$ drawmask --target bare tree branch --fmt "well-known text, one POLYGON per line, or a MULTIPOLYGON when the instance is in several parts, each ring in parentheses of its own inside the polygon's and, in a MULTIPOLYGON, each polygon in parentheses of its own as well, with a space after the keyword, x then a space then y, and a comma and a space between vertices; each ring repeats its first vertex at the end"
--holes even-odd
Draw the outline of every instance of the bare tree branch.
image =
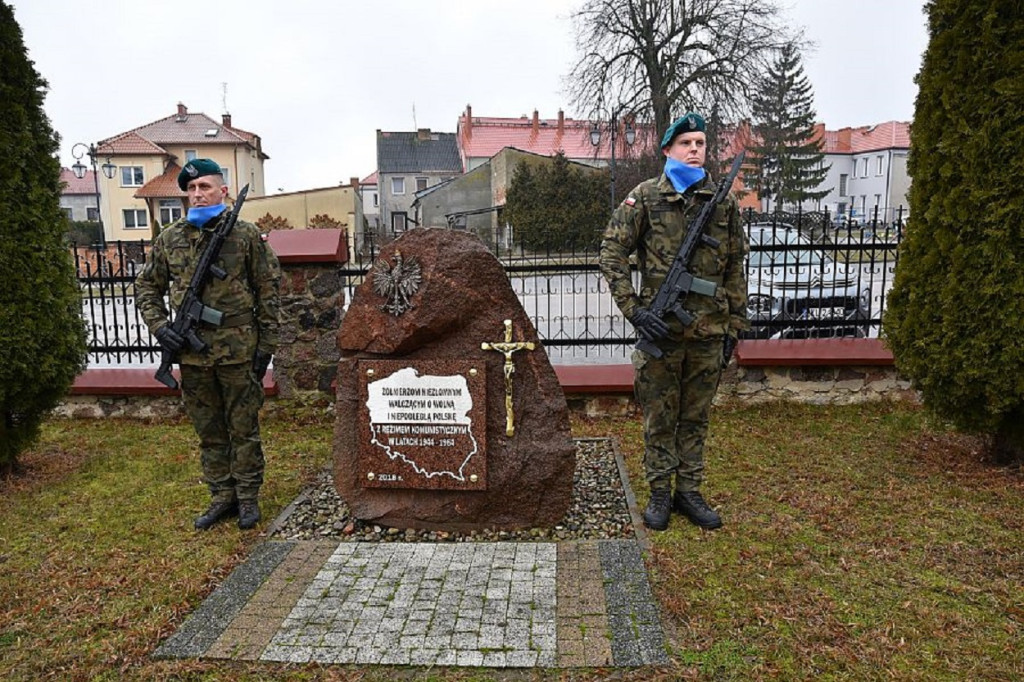
POLYGON ((734 121, 749 116, 751 90, 780 48, 801 38, 798 32, 784 25, 778 0, 589 0, 574 14, 578 60, 565 81, 570 99, 580 114, 594 118, 607 118, 614 114, 628 115, 663 132, 675 117, 689 108, 709 112, 714 108, 721 119, 734 121))

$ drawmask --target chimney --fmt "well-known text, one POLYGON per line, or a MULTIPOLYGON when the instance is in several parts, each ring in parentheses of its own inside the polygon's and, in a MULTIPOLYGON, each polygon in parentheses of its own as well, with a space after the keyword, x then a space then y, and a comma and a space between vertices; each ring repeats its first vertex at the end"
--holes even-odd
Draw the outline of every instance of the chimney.
POLYGON ((532 127, 533 135, 535 136, 539 134, 539 119, 538 112, 535 108, 533 112, 532 127))
POLYGON ((473 123, 472 118, 472 112, 471 105, 467 103, 466 110, 466 117, 465 134, 467 138, 472 136, 472 127, 473 123))
POLYGON ((558 122, 557 131, 559 135, 563 134, 564 130, 564 113, 562 109, 559 109, 558 114, 558 122))
POLYGON ((182 121, 186 120, 188 112, 186 107, 183 103, 179 102, 177 105, 177 120, 182 121))
POLYGON ((840 152, 852 150, 852 128, 846 127, 837 131, 837 145, 840 152))
POLYGON ((230 113, 222 113, 222 126, 230 128, 232 125, 232 118, 230 113))
POLYGON ((431 140, 431 132, 429 128, 419 128, 417 132, 417 140, 421 141, 431 140))
POLYGON ((354 190, 358 191, 359 187, 359 178, 357 177, 350 177, 350 184, 354 190))

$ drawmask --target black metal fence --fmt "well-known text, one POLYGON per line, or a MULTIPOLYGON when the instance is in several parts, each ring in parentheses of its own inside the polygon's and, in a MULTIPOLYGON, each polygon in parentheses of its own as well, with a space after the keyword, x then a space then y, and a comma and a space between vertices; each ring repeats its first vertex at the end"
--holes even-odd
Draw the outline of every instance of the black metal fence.
MULTIPOLYGON (((906 217, 900 210, 884 221, 878 216, 859 224, 834 220, 827 213, 759 214, 749 211, 743 216, 751 242, 748 263, 748 313, 753 326, 748 338, 877 337, 896 265, 906 217)), ((578 249, 572 244, 543 252, 527 251, 514 245, 506 228, 480 236, 503 264, 511 283, 554 363, 577 364, 627 361, 635 339, 633 329, 615 307, 599 269, 597 249, 592 244, 578 249)), ((147 245, 141 242, 117 242, 104 251, 91 247, 76 247, 75 257, 83 293, 83 313, 90 327, 90 362, 94 365, 152 365, 158 361, 157 348, 134 306, 133 278, 144 263, 147 245)), ((374 263, 381 244, 365 239, 364 248, 338 269, 346 287, 347 302, 374 263)))

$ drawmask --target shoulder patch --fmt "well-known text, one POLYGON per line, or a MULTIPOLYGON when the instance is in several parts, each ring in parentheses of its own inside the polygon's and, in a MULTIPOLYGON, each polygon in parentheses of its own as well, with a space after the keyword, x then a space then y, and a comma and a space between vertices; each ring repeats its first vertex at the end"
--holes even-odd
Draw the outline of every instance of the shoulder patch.
POLYGON ((636 201, 636 199, 632 196, 628 196, 624 201, 625 204, 631 207, 635 205, 636 201))

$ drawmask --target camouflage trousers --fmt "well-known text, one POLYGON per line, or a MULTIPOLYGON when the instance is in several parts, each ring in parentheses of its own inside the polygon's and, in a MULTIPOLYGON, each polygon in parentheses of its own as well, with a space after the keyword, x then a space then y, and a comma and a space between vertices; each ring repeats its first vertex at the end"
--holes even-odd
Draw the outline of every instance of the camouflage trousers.
POLYGON ((259 429, 258 415, 264 399, 263 388, 256 378, 249 363, 209 366, 181 365, 181 373, 184 404, 199 439, 203 476, 214 499, 256 500, 263 481, 264 462, 259 429))
POLYGON ((723 337, 708 339, 688 340, 672 345, 660 346, 664 352, 663 358, 656 358, 636 349, 632 355, 635 377, 635 396, 644 413, 645 467, 646 479, 653 490, 671 490, 673 475, 679 491, 696 491, 703 480, 704 465, 703 450, 708 427, 710 408, 717 389, 722 369, 723 337))

